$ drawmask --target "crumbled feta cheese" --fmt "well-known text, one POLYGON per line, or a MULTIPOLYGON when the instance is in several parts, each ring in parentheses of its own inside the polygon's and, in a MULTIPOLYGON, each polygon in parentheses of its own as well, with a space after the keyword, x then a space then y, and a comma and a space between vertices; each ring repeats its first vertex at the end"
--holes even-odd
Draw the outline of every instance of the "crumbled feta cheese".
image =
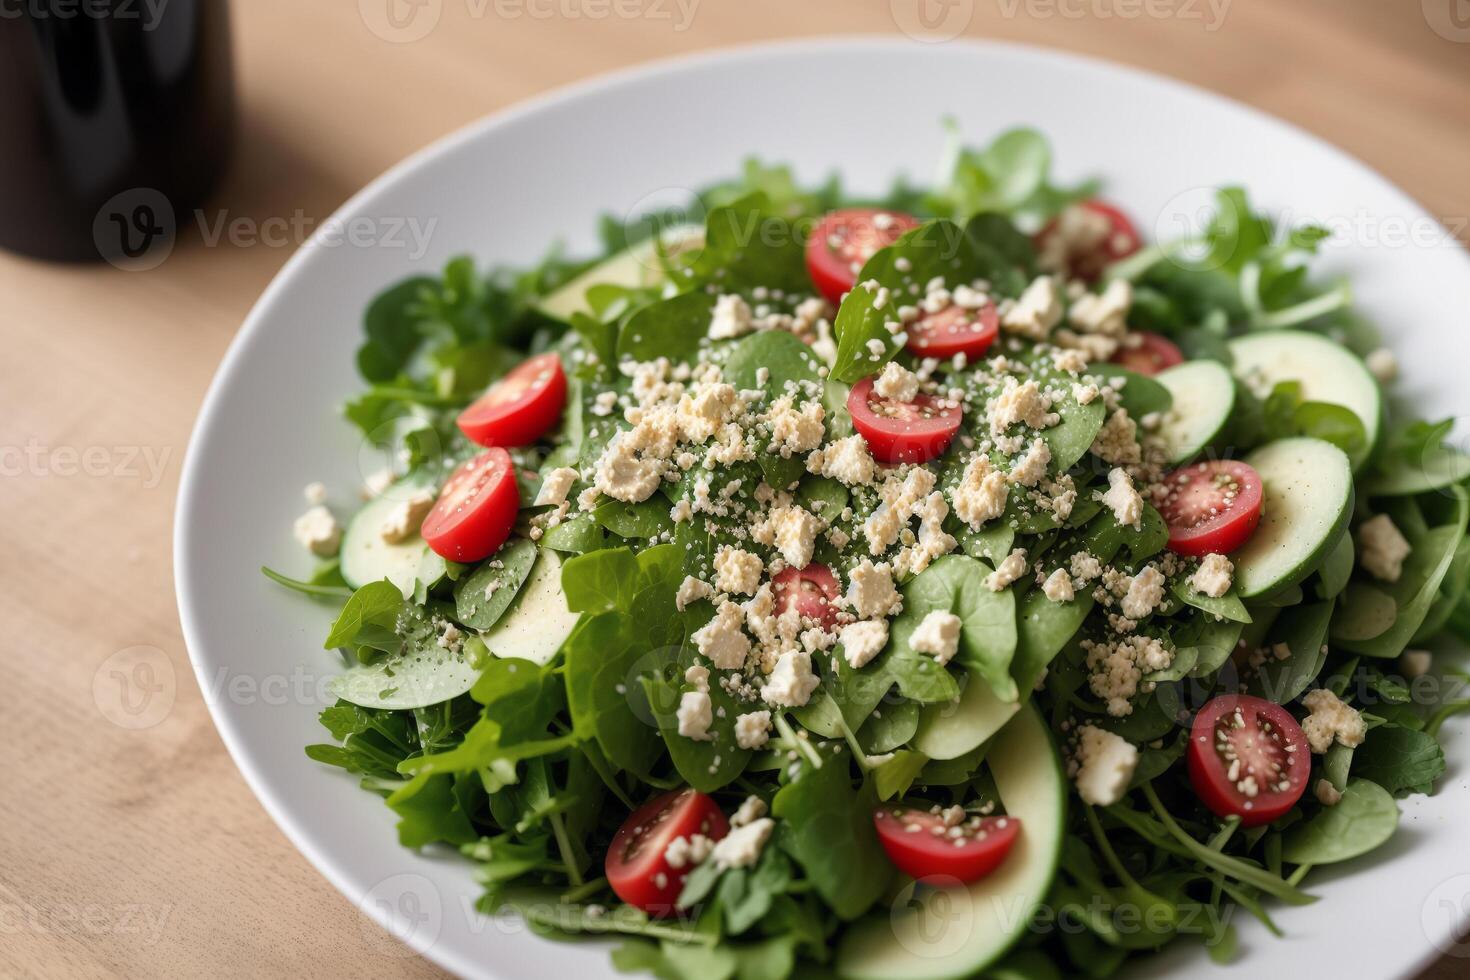
POLYGON ((1089 451, 1106 462, 1116 465, 1138 463, 1141 458, 1141 448, 1137 436, 1137 425, 1124 408, 1119 408, 1110 415, 1098 433, 1089 451))
POLYGON ((396 476, 391 468, 385 467, 370 474, 365 478, 362 496, 369 500, 377 497, 387 490, 396 480, 396 476))
POLYGON ((776 706, 794 708, 804 706, 820 683, 820 679, 811 672, 810 655, 801 650, 791 650, 781 654, 761 691, 761 697, 766 703, 776 706))
POLYGON ((303 491, 303 494, 308 504, 313 505, 319 505, 324 504, 327 498, 327 489, 325 485, 317 480, 306 485, 303 491))
POLYGON ((1397 582, 1401 576, 1403 563, 1413 549, 1387 514, 1379 514, 1364 522, 1358 529, 1359 547, 1359 563, 1371 574, 1382 581, 1397 582))
POLYGON ((752 866, 757 861, 774 828, 774 821, 769 818, 760 818, 748 824, 734 828, 723 838, 716 843, 710 856, 720 870, 752 866))
POLYGON ((1347 747, 1356 747, 1363 742, 1366 731, 1365 721, 1357 710, 1345 704, 1331 691, 1325 688, 1318 688, 1308 692, 1301 701, 1310 713, 1302 722, 1302 729, 1314 754, 1324 754, 1335 741, 1347 747))
POLYGON ((1061 320, 1063 311, 1060 295, 1055 280, 1050 276, 1039 276, 1031 282, 1016 301, 1006 309, 1001 319, 1001 326, 1005 331, 1033 340, 1044 340, 1048 334, 1061 320))
POLYGON ((731 827, 740 827, 750 824, 766 815, 767 811, 767 804, 758 796, 749 794, 729 820, 731 827))
POLYGON ((679 499, 670 509, 670 517, 676 524, 691 521, 693 516, 693 507, 691 503, 688 499, 679 499))
POLYGON ((692 639, 701 655, 707 658, 719 669, 730 670, 741 668, 750 652, 750 640, 741 629, 744 613, 740 605, 727 600, 721 604, 714 618, 692 634, 692 639))
POLYGON ((767 743, 772 722, 769 710, 761 710, 737 715, 734 729, 737 743, 741 749, 753 750, 762 748, 767 743))
POLYGON ((1054 367, 1058 370, 1074 375, 1079 375, 1087 369, 1089 361, 1084 352, 1074 349, 1056 349, 1051 352, 1051 357, 1054 367))
POLYGON ((785 395, 775 400, 765 419, 771 430, 772 442, 770 450, 786 457, 796 454, 814 451, 820 447, 824 433, 825 410, 818 401, 807 401, 797 410, 794 396, 785 395))
POLYGON ((1321 804, 1329 807, 1334 806, 1341 801, 1342 795, 1332 783, 1325 778, 1319 778, 1314 788, 1314 795, 1321 804))
POLYGON ((1139 635, 1129 635, 1105 642, 1085 640, 1080 643, 1086 655, 1086 664, 1089 671, 1089 687, 1093 694, 1104 701, 1109 714, 1116 717, 1128 715, 1132 710, 1131 700, 1136 694, 1143 674, 1166 669, 1173 662, 1174 653, 1156 638, 1139 635))
POLYGON ((698 741, 711 741, 713 737, 708 730, 713 721, 712 699, 707 691, 693 691, 682 693, 676 713, 679 735, 698 741))
POLYGON ((1040 267, 1060 273, 1068 272, 1073 256, 1098 253, 1113 231, 1112 224, 1107 216, 1082 204, 1072 204, 1063 209, 1057 216, 1048 233, 1042 237, 1037 258, 1040 267))
POLYGON ((338 553, 342 537, 342 529, 335 517, 325 506, 318 505, 312 507, 296 519, 293 526, 293 532, 296 539, 301 545, 320 557, 329 557, 338 553))
POLYGON ((1069 323, 1084 334, 1099 334, 1111 337, 1121 337, 1126 331, 1126 318, 1132 303, 1132 284, 1124 279, 1113 279, 1101 294, 1085 293, 1072 304, 1068 314, 1069 323))
POLYGON ((788 564, 798 569, 804 568, 811 560, 817 535, 822 529, 821 521, 802 507, 795 505, 775 507, 764 520, 751 532, 758 543, 774 546, 788 564))
POLYGON ((1075 597, 1075 591, 1073 582, 1067 571, 1062 568, 1056 568, 1045 581, 1042 587, 1044 595, 1052 602, 1071 602, 1075 597))
POLYGON ((996 436, 1002 435, 1013 425, 1019 423, 1033 429, 1043 429, 1057 424, 1060 416, 1049 411, 1051 400, 1041 389, 1035 380, 1020 382, 1013 376, 1007 376, 1002 391, 994 398, 989 411, 990 432, 996 436))
POLYGON ((1045 476, 1051 459, 1051 451, 1049 445, 1043 440, 1038 438, 1032 441, 1025 455, 1018 460, 1008 476, 1010 481, 1024 487, 1032 487, 1045 476))
POLYGON ((1027 567, 1027 554, 1025 549, 1016 548, 1008 555, 985 580, 986 587, 992 591, 999 592, 1005 589, 1025 574, 1027 567))
POLYGON ((1143 499, 1134 487, 1132 480, 1127 471, 1119 467, 1115 467, 1108 473, 1109 489, 1100 495, 1101 502, 1112 511, 1114 517, 1118 524, 1126 526, 1136 527, 1140 525, 1143 513, 1143 499))
POLYGON ((608 443, 596 465, 594 484, 596 490, 615 499, 631 503, 641 502, 651 496, 658 487, 662 479, 663 465, 659 459, 638 455, 631 431, 619 431, 608 443))
POLYGON ((1233 563, 1222 554, 1210 554, 1205 557, 1189 581, 1194 589, 1204 595, 1213 598, 1220 598, 1228 592, 1233 583, 1233 563))
POLYGON ((951 500, 954 512, 958 518, 970 526, 972 530, 977 530, 986 522, 999 517, 1005 510, 1008 494, 1006 474, 993 468, 987 456, 977 453, 966 466, 960 482, 952 491, 951 500))
POLYGON ((1121 800, 1126 792, 1137 766, 1139 755, 1137 747, 1120 736, 1092 725, 1084 725, 1078 730, 1079 740, 1073 777, 1080 797, 1084 802, 1094 806, 1109 806, 1121 800))
POLYGON ((710 855, 715 842, 705 835, 697 833, 689 837, 675 837, 668 845, 664 853, 665 862, 674 870, 681 870, 687 866, 692 867, 702 863, 710 855))
POLYGON ((873 619, 854 622, 843 627, 840 633, 840 641, 842 645, 844 658, 853 669, 860 669, 873 660, 887 644, 888 636, 887 623, 881 619, 873 619))
POLYGON ((1162 601, 1164 597, 1165 576, 1153 565, 1147 565, 1136 575, 1131 578, 1121 604, 1123 615, 1135 621, 1140 621, 1148 617, 1162 601))
POLYGON ((412 492, 407 498, 396 501, 388 513, 379 529, 380 536, 386 543, 400 543, 418 534, 423 521, 434 505, 435 497, 434 492, 424 489, 420 489, 412 492))
POLYGON ((727 294, 717 297, 708 334, 710 338, 715 340, 736 338, 753 330, 752 312, 747 302, 739 294, 727 294))
POLYGON ((849 586, 845 597, 857 616, 866 619, 887 616, 900 600, 892 579, 891 567, 885 563, 875 565, 869 558, 865 558, 849 572, 849 586))
POLYGON ((957 652, 962 624, 960 618, 952 612, 936 610, 929 612, 911 634, 910 645, 915 652, 930 654, 942 665, 946 665, 957 652))
POLYGON ((901 402, 911 402, 917 397, 919 389, 919 377, 895 361, 890 361, 884 368, 874 385, 873 390, 881 397, 901 402))
POLYGON ((1085 584, 1102 576, 1103 570, 1101 562, 1089 552, 1084 551, 1075 553, 1071 558, 1069 564, 1072 575, 1080 582, 1085 584))
POLYGON ((558 506, 564 502, 571 487, 579 476, 577 470, 570 467, 561 467, 553 469, 542 474, 542 482, 533 504, 535 506, 558 506))
POLYGON ((1379 348, 1370 352, 1365 359, 1366 365, 1375 378, 1381 382, 1385 383, 1395 380, 1398 374, 1399 366, 1397 360, 1392 351, 1386 348, 1379 348))
POLYGON ((716 576, 715 587, 719 591, 753 596, 759 586, 764 564, 759 556, 744 550, 723 545, 718 551, 714 560, 714 568, 716 576))
POLYGON ((835 479, 847 486, 859 486, 871 483, 877 471, 877 467, 862 436, 856 434, 830 443, 825 447, 813 451, 807 458, 807 468, 809 472, 835 479))

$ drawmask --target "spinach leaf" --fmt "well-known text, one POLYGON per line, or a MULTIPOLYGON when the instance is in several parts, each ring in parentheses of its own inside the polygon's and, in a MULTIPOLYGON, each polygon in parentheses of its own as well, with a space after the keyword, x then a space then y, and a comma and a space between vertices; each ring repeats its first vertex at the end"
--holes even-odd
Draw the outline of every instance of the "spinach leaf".
POLYGON ((1094 599, 1090 593, 1085 593, 1066 603, 1051 602, 1040 589, 1032 589, 1017 603, 1017 639, 1015 653, 1010 669, 1020 695, 1025 696, 1030 693, 1046 671, 1047 666, 1077 632, 1094 606, 1094 599))
POLYGON ((975 559, 957 555, 947 555, 939 559, 903 586, 904 608, 891 625, 890 650, 911 651, 910 638, 925 616, 936 611, 953 613, 962 620, 960 647, 954 660, 984 680, 1002 701, 1015 702, 1018 697, 1017 684, 1009 671, 1017 646, 1016 600, 1012 589, 992 592, 984 583, 992 569, 975 559))
POLYGON ((493 560, 480 565, 475 571, 457 583, 454 592, 457 621, 476 630, 487 630, 497 622, 519 593, 536 561, 539 551, 535 543, 527 539, 519 539, 497 553, 493 560))
POLYGON ((1110 363, 1100 363, 1089 366, 1088 372, 1112 380, 1117 387, 1120 403, 1134 420, 1138 420, 1149 414, 1166 412, 1172 407, 1172 394, 1165 386, 1151 378, 1110 363))
POLYGON ((877 802, 875 789, 869 782, 854 790, 849 774, 851 753, 843 749, 825 758, 821 768, 804 765, 799 776, 776 794, 772 803, 773 815, 786 823, 779 842, 803 870, 824 900, 841 919, 853 920, 869 909, 885 890, 893 871, 877 838, 871 814, 877 802))
POLYGON ((606 500, 593 511, 593 516, 596 521, 620 537, 627 539, 650 539, 672 533, 674 525, 667 506, 658 497, 636 503, 628 503, 616 500, 606 500))
POLYGON ((324 644, 324 649, 332 649, 346 646, 353 643, 365 627, 375 626, 387 630, 392 629, 405 605, 403 594, 397 586, 386 580, 369 583, 354 592, 343 607, 332 627, 324 644))
POLYGON ((1289 863, 1319 865, 1349 860, 1375 849, 1392 836, 1398 821, 1398 809, 1389 793, 1376 783, 1365 779, 1352 779, 1336 805, 1324 808, 1315 816, 1288 829, 1283 840, 1282 858, 1289 863))
POLYGON ((701 342, 707 335, 715 299, 702 291, 681 294, 643 307, 629 318, 618 336, 617 353, 619 360, 651 361, 664 356, 674 362, 697 360, 701 342))
POLYGON ((1330 599, 1336 597, 1346 588, 1355 566, 1355 551, 1351 534, 1344 532, 1317 570, 1317 579, 1316 592, 1319 599, 1330 599))
POLYGON ((779 397, 789 385, 801 382, 820 383, 818 371, 823 365, 807 345, 790 333, 782 330, 766 330, 747 336, 734 345, 725 361, 723 374, 726 381, 743 390, 765 390, 779 397), (758 383, 756 373, 764 368, 768 375, 765 384, 758 383))
POLYGON ((808 295, 813 291, 806 271, 803 240, 795 224, 787 217, 773 213, 770 199, 765 193, 757 191, 710 211, 706 221, 705 246, 693 265, 696 281, 710 284, 720 291, 746 293, 758 287, 781 290, 792 296, 808 295))
POLYGON ((1270 652, 1251 682, 1251 693, 1279 704, 1286 704, 1304 692, 1321 671, 1327 657, 1326 636, 1335 605, 1327 601, 1286 608, 1278 617, 1269 634, 1269 645, 1284 644, 1291 653, 1280 661, 1270 652))
POLYGON ((735 724, 743 706, 721 684, 712 682, 706 686, 713 706, 714 718, 708 730, 712 737, 708 740, 696 740, 680 735, 677 711, 683 693, 694 691, 696 687, 684 680, 683 671, 695 661, 693 651, 687 649, 658 676, 641 678, 649 706, 673 763, 683 780, 697 790, 708 793, 723 788, 742 773, 751 755, 751 750, 740 748, 735 737, 735 724))
POLYGON ((1171 593, 1185 604, 1204 611, 1215 616, 1242 623, 1251 623, 1251 617, 1243 602, 1232 592, 1217 598, 1208 596, 1195 589, 1186 577, 1172 582, 1171 593))
POLYGON ((1443 750, 1435 738, 1423 732, 1395 726, 1382 726, 1372 730, 1353 755, 1354 773, 1376 783, 1395 796, 1432 792, 1434 782, 1444 775, 1446 766, 1443 750))

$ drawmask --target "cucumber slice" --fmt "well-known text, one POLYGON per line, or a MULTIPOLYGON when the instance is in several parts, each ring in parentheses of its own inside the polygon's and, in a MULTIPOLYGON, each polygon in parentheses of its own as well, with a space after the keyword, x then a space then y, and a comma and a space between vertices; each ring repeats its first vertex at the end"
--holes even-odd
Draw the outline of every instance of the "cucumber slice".
POLYGON ((1184 463, 1218 440, 1228 425, 1235 410, 1236 394, 1235 382, 1228 369, 1217 361, 1197 360, 1164 370, 1153 379, 1168 389, 1173 398, 1173 405, 1164 415, 1158 434, 1165 444, 1171 465, 1184 463))
POLYGON ((334 696, 364 707, 394 710, 407 710, 436 704, 458 697, 471 689, 482 671, 486 650, 478 638, 468 637, 458 653, 435 647, 421 646, 406 654, 368 665, 357 665, 329 682, 329 689, 334 696))
POLYGON ((1020 702, 1002 702, 982 679, 971 674, 957 702, 947 701, 929 705, 924 708, 911 746, 932 759, 945 760, 955 759, 972 751, 996 734, 1020 709, 1020 702))
POLYGON ((511 607, 503 614, 494 627, 482 634, 483 641, 495 657, 527 660, 544 665, 555 655, 580 618, 579 614, 569 611, 561 585, 561 557, 554 551, 542 548, 528 579, 511 607))
POLYGON ((1253 333, 1231 341, 1229 347, 1234 360, 1234 372, 1263 398, 1275 384, 1284 381, 1298 381, 1303 399, 1341 405, 1353 411, 1361 420, 1366 438, 1364 447, 1352 456, 1354 470, 1368 459, 1378 436, 1383 409, 1380 389, 1362 360, 1348 349, 1318 334, 1293 329, 1253 333))
POLYGON ((388 579, 408 597, 412 594, 420 563, 427 549, 425 541, 417 534, 400 543, 390 543, 382 540, 381 529, 398 501, 399 492, 409 492, 408 484, 397 485, 365 506, 351 520, 345 530, 340 552, 340 570, 343 577, 352 588, 359 588, 368 583, 388 579))
POLYGON ((961 889, 907 888, 909 902, 893 902, 891 915, 866 919, 850 928, 837 948, 836 967, 839 976, 861 980, 935 980, 976 975, 998 961, 1027 930, 1033 914, 1051 887, 1059 859, 1066 818, 1067 788, 1060 761, 1043 720, 1034 707, 1027 706, 1000 731, 986 757, 1007 814, 1021 820, 1023 830, 1009 855, 994 873, 961 889))
POLYGON ((1300 583, 1318 567, 1346 529, 1353 505, 1353 478, 1348 458, 1340 449, 1324 441, 1306 437, 1284 439, 1260 447, 1244 460, 1260 474, 1264 490, 1263 513, 1259 527, 1244 547, 1230 557, 1235 564, 1235 583, 1240 597, 1247 599, 1279 592, 1300 583))
MULTIPOLYGON (((658 285, 664 278, 653 238, 623 250, 581 274, 541 300, 538 306, 542 312, 557 319, 568 320, 575 312, 591 313, 586 298, 587 290, 596 285, 612 285, 632 288, 658 285)), ((701 226, 682 225, 665 230, 661 236, 666 250, 672 254, 702 245, 704 230, 701 226)))

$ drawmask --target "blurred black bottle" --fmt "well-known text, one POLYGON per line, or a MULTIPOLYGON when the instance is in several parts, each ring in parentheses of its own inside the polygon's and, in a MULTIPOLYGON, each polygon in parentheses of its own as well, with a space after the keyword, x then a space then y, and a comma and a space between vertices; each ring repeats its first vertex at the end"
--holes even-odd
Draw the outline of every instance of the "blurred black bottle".
POLYGON ((172 237, 176 215, 185 215, 209 193, 222 173, 230 150, 234 114, 228 0, 0 0, 0 248, 50 260, 127 260, 172 237))

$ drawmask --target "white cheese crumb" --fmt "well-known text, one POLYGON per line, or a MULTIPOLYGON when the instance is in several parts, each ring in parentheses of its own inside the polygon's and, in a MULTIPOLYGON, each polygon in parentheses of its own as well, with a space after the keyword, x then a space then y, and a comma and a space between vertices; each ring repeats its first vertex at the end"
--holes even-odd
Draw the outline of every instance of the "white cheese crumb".
POLYGON ((298 542, 317 556, 328 557, 335 555, 339 550, 342 537, 342 529, 335 517, 325 506, 318 505, 312 507, 295 520, 293 527, 293 533, 298 542))
POLYGON ((785 395, 775 400, 765 418, 770 427, 772 439, 771 451, 777 452, 786 457, 800 453, 808 453, 820 447, 824 433, 825 410, 818 401, 807 401, 797 410, 793 395, 785 395))
POLYGON ((738 294, 720 295, 716 301, 708 334, 711 339, 731 339, 752 331, 752 312, 746 301, 738 294))
POLYGON ((1342 795, 1330 781, 1324 778, 1319 778, 1314 788, 1314 795, 1323 806, 1334 806, 1341 801, 1342 795))
POLYGON ((888 636, 888 627, 883 619, 873 619, 854 622, 843 627, 840 634, 844 658, 853 669, 860 669, 873 660, 887 644, 888 636))
POLYGON ((942 665, 946 665, 957 652, 962 624, 958 616, 951 612, 936 610, 927 614, 911 635, 910 645, 915 652, 930 654, 942 665))
POLYGON ((740 827, 748 825, 765 816, 767 812, 767 805, 759 796, 749 795, 740 805, 730 819, 730 827, 740 827))
POLYGON ((1051 602, 1071 602, 1075 597, 1075 591, 1073 582, 1066 569, 1056 568, 1046 580, 1042 587, 1043 592, 1051 602))
POLYGON ((579 476, 577 470, 570 467, 559 467, 543 473, 541 485, 532 506, 558 506, 564 502, 571 487, 579 476))
POLYGON ((1143 501, 1127 471, 1119 467, 1115 467, 1108 473, 1109 489, 1099 497, 1103 504, 1111 510, 1117 523, 1124 526, 1139 527, 1143 512, 1143 501))
POLYGON ((757 861, 774 828, 774 822, 769 818, 760 818, 746 825, 733 828, 726 836, 716 843, 710 856, 720 870, 752 866, 757 861))
POLYGON ((710 741, 713 737, 708 730, 713 721, 712 701, 707 691, 694 691, 682 693, 676 713, 679 735, 698 741, 710 741))
POLYGON ((1325 688, 1316 688, 1303 697, 1302 703, 1311 712, 1302 722, 1302 729, 1314 754, 1324 754, 1335 741, 1347 747, 1356 747, 1363 742, 1366 731, 1364 720, 1357 710, 1345 704, 1331 691, 1325 688))
POLYGON ((873 390, 883 398, 903 402, 912 402, 917 396, 919 389, 919 377, 895 361, 890 361, 884 368, 874 385, 873 390))
POLYGON ((1121 337, 1126 331, 1126 318, 1132 303, 1132 284, 1124 279, 1113 279, 1101 294, 1085 293, 1074 301, 1068 313, 1069 324, 1086 334, 1099 334, 1111 337, 1121 337))
POLYGON ((822 527, 820 520, 800 506, 791 505, 774 508, 763 522, 754 529, 753 537, 760 543, 774 546, 788 564, 798 569, 804 568, 811 561, 816 538, 822 527))
POLYGON ((1396 357, 1392 351, 1386 348, 1379 348, 1370 352, 1365 359, 1366 365, 1375 378, 1381 382, 1386 383, 1397 379, 1399 367, 1396 357))
POLYGON ((1017 461, 1009 476, 1010 481, 1024 487, 1032 487, 1045 476, 1051 459, 1051 451, 1048 444, 1043 439, 1034 439, 1026 454, 1017 461))
POLYGON ((771 726, 771 714, 767 709, 741 714, 737 716, 734 728, 737 743, 740 748, 749 750, 760 749, 767 743, 771 726))
POLYGON ((990 432, 996 436, 1002 435, 1013 425, 1019 423, 1033 429, 1043 429, 1057 424, 1060 416, 1049 411, 1051 400, 1040 388, 1035 380, 1020 382, 1013 376, 1007 376, 1003 389, 992 402, 989 413, 990 432))
POLYGON ((1233 583, 1233 563, 1222 554, 1210 554, 1205 556, 1199 567, 1190 579, 1192 587, 1204 595, 1213 598, 1220 598, 1228 592, 1233 583))
POLYGON ((716 576, 715 587, 719 591, 753 596, 759 586, 764 564, 759 556, 744 550, 723 545, 717 553, 714 560, 714 568, 716 576))
POLYGON ((387 543, 400 543, 419 533, 420 527, 434 504, 435 496, 432 491, 420 489, 412 492, 407 498, 397 501, 388 513, 379 529, 380 537, 387 543))
POLYGON ((694 633, 691 638, 694 642, 700 654, 707 658, 719 669, 730 670, 741 668, 750 651, 750 641, 741 628, 744 613, 740 606, 734 602, 726 601, 720 605, 715 617, 694 633))
POLYGON ((1008 495, 1008 486, 1005 474, 993 468, 988 458, 983 454, 976 454, 968 463, 962 475, 962 479, 952 492, 951 501, 954 513, 974 530, 978 530, 986 522, 999 517, 1004 512, 1008 495))
POLYGON ((807 468, 809 472, 835 479, 847 486, 867 485, 872 482, 877 470, 876 464, 870 453, 865 440, 861 435, 853 435, 836 441, 814 451, 807 457, 807 468))
POLYGON ((1397 582, 1401 576, 1403 563, 1413 549, 1387 514, 1379 514, 1365 522, 1358 528, 1359 546, 1359 563, 1371 574, 1382 581, 1397 582))
POLYGON ((370 474, 365 478, 362 496, 369 500, 379 496, 396 481, 396 476, 390 468, 385 467, 370 474))
POLYGON ((1136 746, 1114 733, 1089 725, 1084 725, 1078 730, 1079 738, 1074 779, 1079 795, 1084 802, 1094 806, 1110 806, 1122 799, 1136 769, 1139 754, 1136 746))
POLYGON ((761 697, 766 703, 776 706, 794 708, 804 706, 821 681, 811 671, 810 655, 801 650, 792 650, 781 654, 761 691, 761 697))
POLYGON ((876 565, 867 557, 849 572, 849 587, 845 597, 858 617, 869 619, 888 615, 900 600, 892 580, 891 567, 885 563, 876 565))
POLYGON ((1149 564, 1129 580, 1127 591, 1121 602, 1122 611, 1125 616, 1135 621, 1140 621, 1148 617, 1163 600, 1166 577, 1155 567, 1149 564))
POLYGON ((1025 549, 1016 548, 1008 555, 985 580, 986 587, 992 591, 997 592, 1002 591, 1025 574, 1027 567, 1027 553, 1025 549))
POLYGON ((1059 292, 1055 280, 1049 276, 1039 276, 1028 285, 1016 302, 1008 307, 1002 317, 1001 326, 1008 332, 1034 340, 1044 340, 1048 334, 1061 320, 1063 311, 1059 292))

